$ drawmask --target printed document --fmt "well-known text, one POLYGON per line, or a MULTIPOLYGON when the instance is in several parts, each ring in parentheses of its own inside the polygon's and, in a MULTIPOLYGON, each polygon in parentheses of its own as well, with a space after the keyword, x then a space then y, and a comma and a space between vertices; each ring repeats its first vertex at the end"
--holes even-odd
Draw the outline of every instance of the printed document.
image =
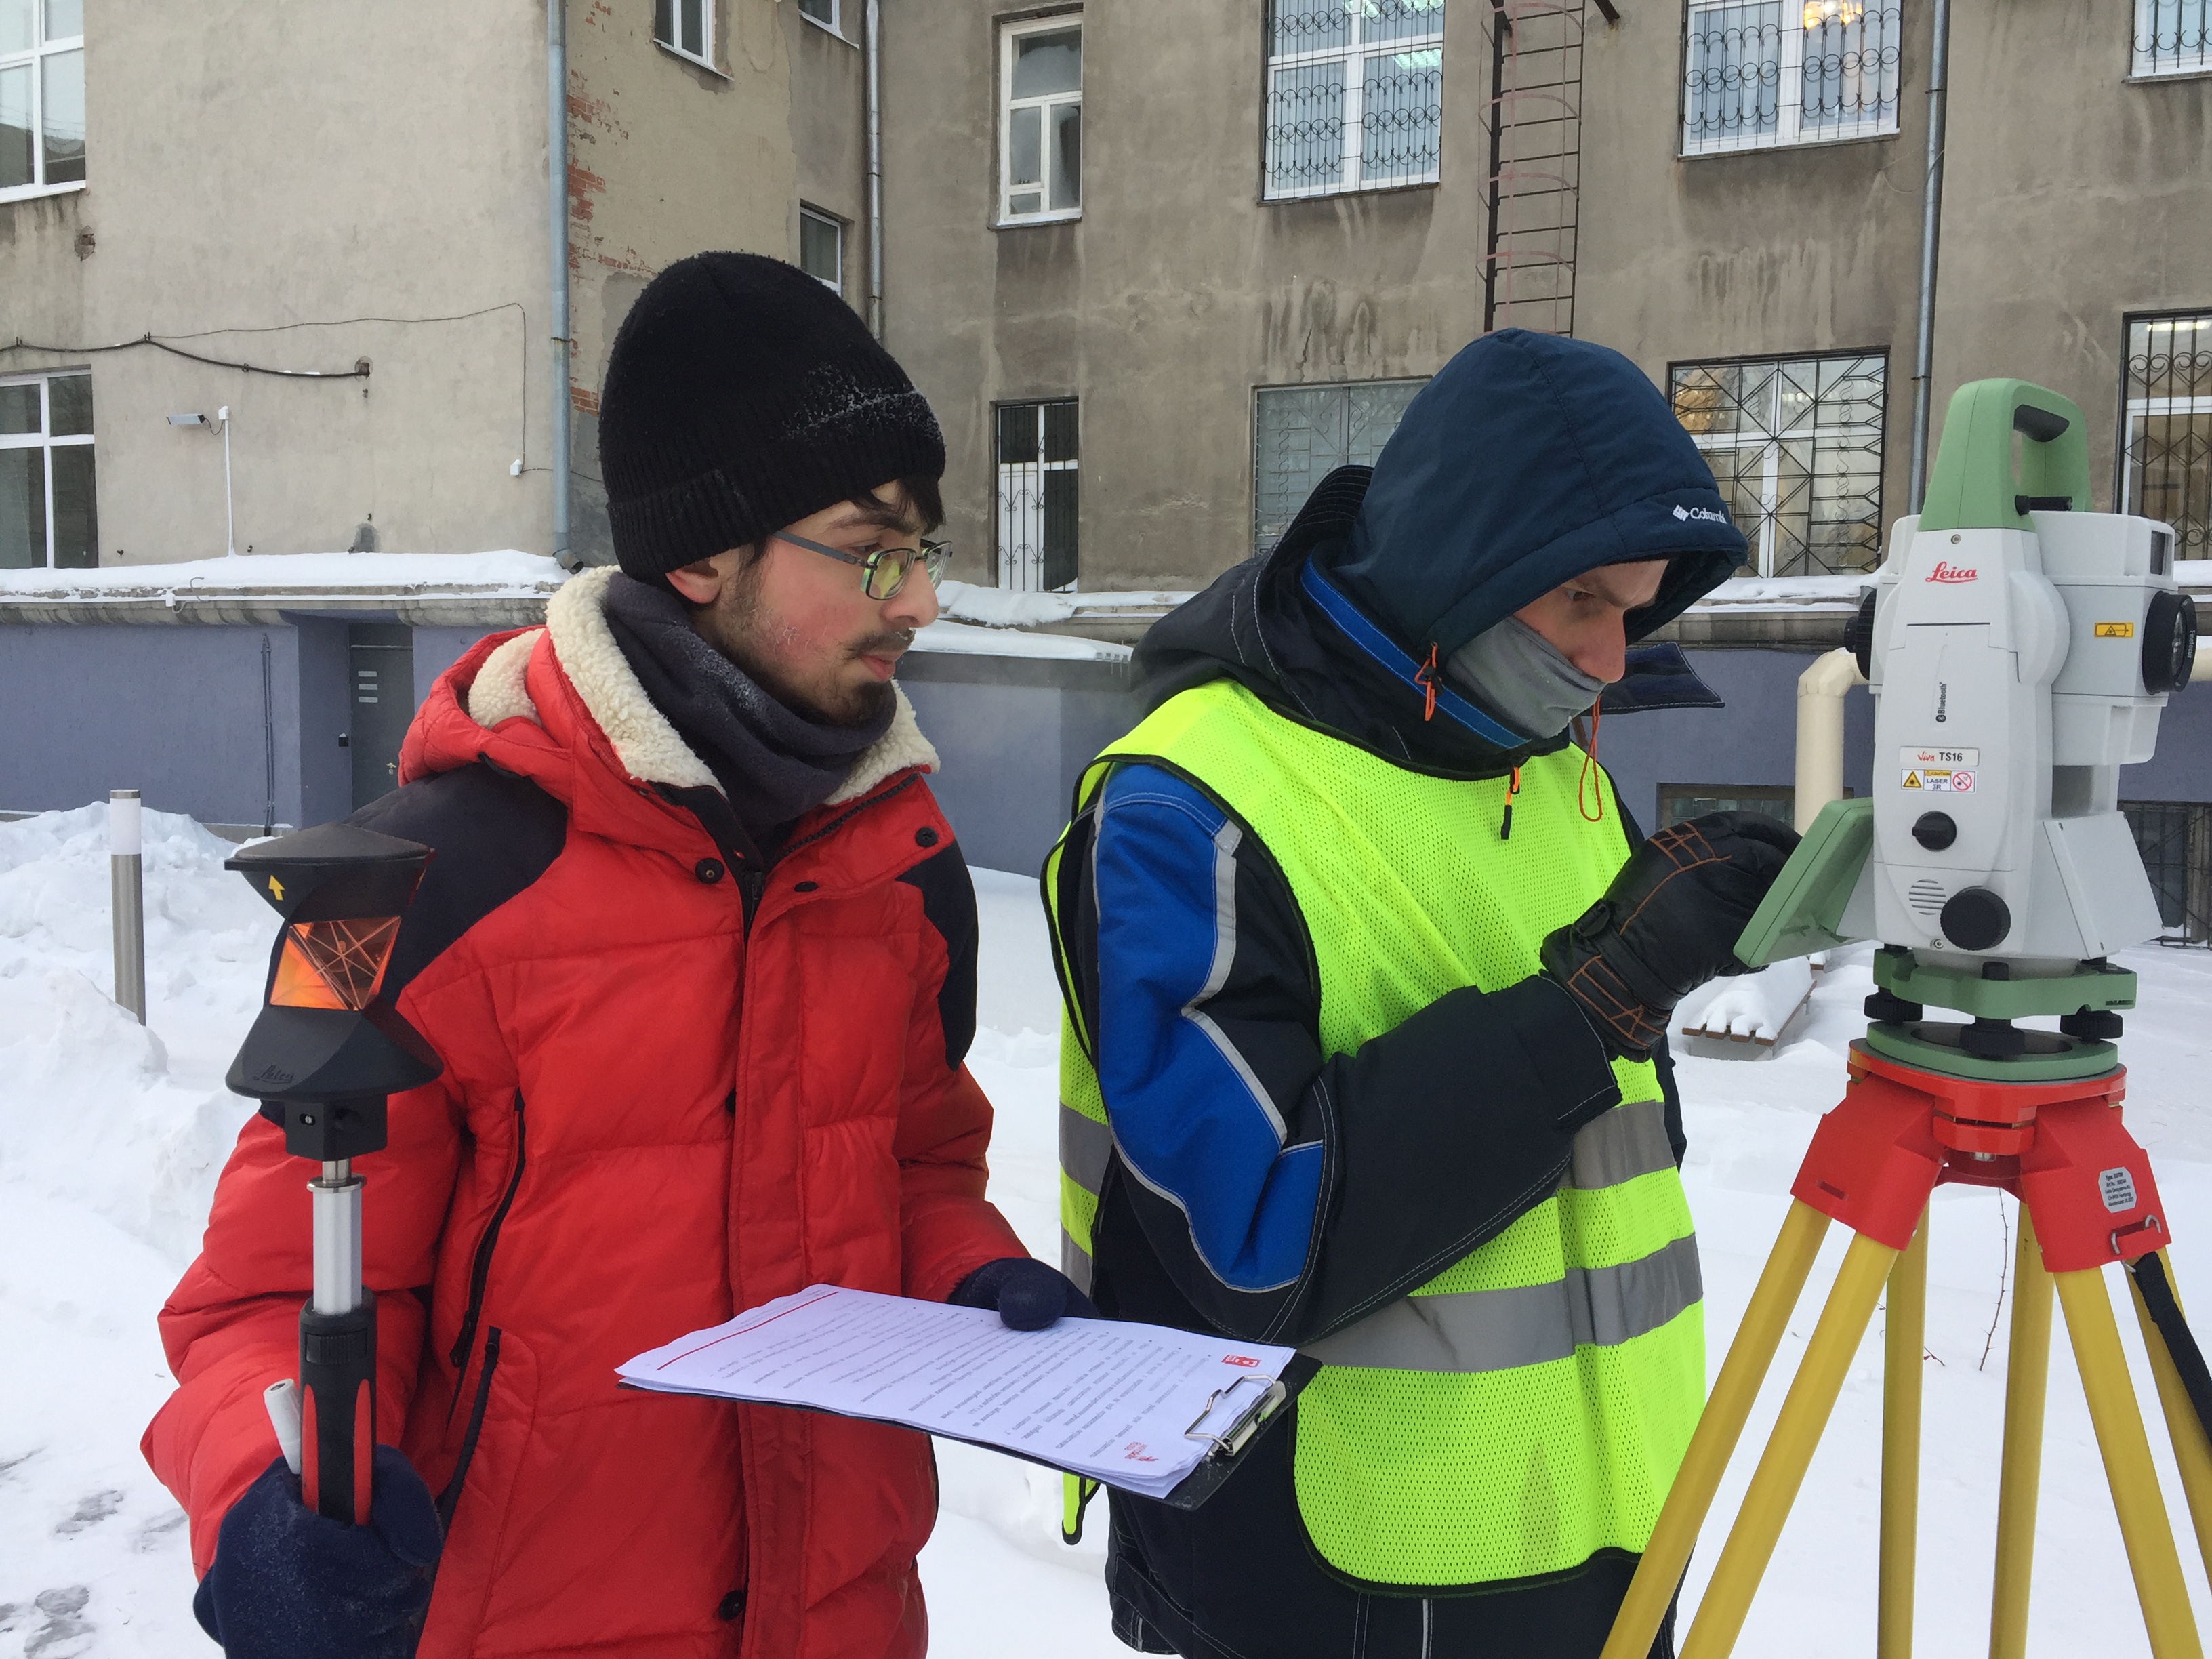
POLYGON ((1005 1450, 1144 1495, 1160 1498, 1180 1483, 1267 1392, 1296 1351, 1134 1322, 1064 1318, 1042 1332, 1009 1329, 995 1312, 817 1285, 649 1352, 617 1368, 621 1379, 637 1388, 811 1408, 884 1421, 1005 1450))

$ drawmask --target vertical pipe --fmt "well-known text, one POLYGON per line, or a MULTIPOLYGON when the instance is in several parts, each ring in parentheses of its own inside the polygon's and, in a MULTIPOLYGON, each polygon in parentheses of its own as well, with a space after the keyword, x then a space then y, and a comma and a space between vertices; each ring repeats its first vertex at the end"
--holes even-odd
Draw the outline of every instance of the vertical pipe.
POLYGON ((224 447, 226 493, 226 541, 228 556, 235 556, 236 550, 231 459, 230 417, 228 406, 223 406, 218 410, 218 420, 222 426, 224 447))
POLYGON ((1863 684, 1853 653, 1847 649, 1837 649, 1817 658, 1798 679, 1793 823, 1801 834, 1807 831, 1824 805, 1844 798, 1844 743, 1845 694, 1852 685, 1863 684))
POLYGON ((872 333, 879 342, 884 337, 883 300, 883 199, 882 183, 879 0, 866 0, 865 16, 866 102, 869 232, 868 264, 869 282, 867 322, 872 333))
POLYGON ((552 556, 565 568, 574 568, 570 550, 570 401, 571 344, 570 333, 566 39, 564 0, 547 0, 547 163, 549 264, 551 330, 551 456, 552 556))
POLYGON ((1929 66, 1926 173, 1924 180, 1913 388, 1912 424, 1907 501, 1908 513, 1920 512, 1925 487, 1929 431, 1933 339, 1944 155, 1950 0, 1934 0, 1929 66))
POLYGON ((265 787, 264 836, 271 836, 275 833, 276 778, 273 684, 272 649, 268 633, 263 632, 260 642, 262 690, 264 705, 265 787))
POLYGON ((108 821, 111 847, 112 920, 114 1000, 132 1013, 143 1026, 146 1021, 144 928, 143 925, 141 796, 137 789, 112 790, 108 821))

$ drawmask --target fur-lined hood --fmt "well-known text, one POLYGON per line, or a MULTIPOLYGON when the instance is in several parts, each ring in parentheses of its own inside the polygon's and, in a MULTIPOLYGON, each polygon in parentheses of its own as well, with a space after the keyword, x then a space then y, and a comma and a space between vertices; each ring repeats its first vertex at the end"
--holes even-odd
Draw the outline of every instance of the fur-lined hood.
MULTIPOLYGON (((635 815, 641 797, 651 802, 654 819, 679 811, 659 799, 658 788, 720 788, 711 771, 651 702, 619 647, 604 612, 611 568, 584 572, 562 586, 549 604, 544 626, 483 640, 437 681, 402 748, 402 783, 481 760, 533 780, 577 811, 629 819, 631 834, 650 844, 666 841, 635 815)), ((858 757, 849 775, 816 811, 854 801, 902 773, 937 770, 939 756, 921 731, 909 701, 896 685, 896 710, 887 732, 858 757)))

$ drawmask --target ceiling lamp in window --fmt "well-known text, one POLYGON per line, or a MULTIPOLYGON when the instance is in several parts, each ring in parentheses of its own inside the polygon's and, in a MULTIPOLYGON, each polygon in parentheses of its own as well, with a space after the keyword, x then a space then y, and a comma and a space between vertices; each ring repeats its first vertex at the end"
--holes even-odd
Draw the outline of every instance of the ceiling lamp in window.
POLYGON ((1832 24, 1851 25, 1863 21, 1865 9, 1863 0, 1806 0, 1802 12, 1802 27, 1808 31, 1820 29, 1832 24))

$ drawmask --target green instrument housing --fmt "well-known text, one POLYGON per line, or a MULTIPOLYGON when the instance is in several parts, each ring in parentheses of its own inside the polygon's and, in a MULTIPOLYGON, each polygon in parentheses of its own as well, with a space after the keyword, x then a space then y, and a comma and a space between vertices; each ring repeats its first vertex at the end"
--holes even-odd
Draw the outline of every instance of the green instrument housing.
POLYGON ((2091 501, 2084 420, 2079 406, 2062 394, 2021 380, 1994 379, 1968 383, 1954 394, 1942 428, 1942 440, 1918 520, 1920 532, 1990 527, 2029 531, 2031 509, 2087 511, 2091 501))

